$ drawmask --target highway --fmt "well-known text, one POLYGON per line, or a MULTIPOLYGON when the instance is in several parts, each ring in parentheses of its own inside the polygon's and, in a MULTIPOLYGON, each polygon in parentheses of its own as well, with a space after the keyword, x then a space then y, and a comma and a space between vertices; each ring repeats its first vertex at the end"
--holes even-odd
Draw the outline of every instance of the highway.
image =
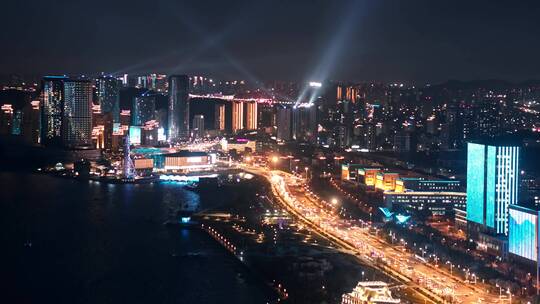
POLYGON ((424 298, 425 302, 438 303, 510 303, 508 298, 502 299, 497 295, 489 293, 485 284, 475 284, 464 282, 461 278, 454 276, 446 270, 426 262, 403 247, 385 242, 383 238, 376 236, 377 232, 370 228, 369 224, 356 220, 342 218, 337 213, 337 206, 333 206, 331 202, 326 202, 310 191, 303 179, 287 173, 249 165, 241 164, 240 166, 247 171, 267 178, 272 187, 272 191, 278 202, 282 204, 290 213, 302 220, 305 225, 332 241, 343 250, 347 251, 359 258, 363 262, 387 274, 406 285, 424 298))

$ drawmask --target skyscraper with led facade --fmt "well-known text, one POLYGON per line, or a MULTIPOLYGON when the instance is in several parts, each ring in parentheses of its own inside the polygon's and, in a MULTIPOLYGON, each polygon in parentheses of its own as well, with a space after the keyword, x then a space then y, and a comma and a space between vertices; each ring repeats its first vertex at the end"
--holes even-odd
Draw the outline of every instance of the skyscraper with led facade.
POLYGON ((517 204, 518 200, 519 158, 520 148, 516 146, 499 145, 499 144, 468 143, 467 162, 467 220, 475 231, 495 235, 508 235, 508 212, 509 206, 517 204))
POLYGON ((173 75, 169 77, 169 85, 168 89, 169 91, 168 114, 169 140, 173 141, 177 141, 183 137, 187 137, 189 134, 189 77, 186 75, 173 75))
POLYGON ((119 91, 122 84, 118 79, 110 76, 105 76, 97 79, 97 94, 98 100, 100 105, 101 113, 105 115, 105 114, 112 113, 113 120, 116 124, 120 122, 119 91))
POLYGON ((64 81, 69 78, 62 76, 45 76, 42 81, 41 104, 41 124, 42 122, 41 131, 41 144, 48 145, 61 145, 61 131, 64 102, 64 81))
POLYGON ((143 96, 135 97, 133 100, 132 110, 131 117, 131 125, 138 126, 142 126, 147 122, 155 119, 156 104, 156 100, 155 96, 150 95, 146 94, 141 95, 143 96))
POLYGON ((92 99, 93 93, 92 82, 88 80, 73 80, 69 79, 64 81, 64 105, 62 115, 62 141, 64 146, 70 148, 88 147, 92 145, 92 99))
POLYGON ((525 206, 511 205, 509 208, 509 253, 514 257, 531 261, 537 262, 538 257, 539 227, 539 218, 540 212, 537 206, 525 206))

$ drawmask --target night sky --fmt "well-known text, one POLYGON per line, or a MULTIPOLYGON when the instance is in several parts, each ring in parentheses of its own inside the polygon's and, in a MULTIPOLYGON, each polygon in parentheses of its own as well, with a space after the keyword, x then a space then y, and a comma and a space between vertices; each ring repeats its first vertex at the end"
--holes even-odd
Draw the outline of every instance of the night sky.
POLYGON ((383 0, 361 1, 300 0, 266 1, 250 1, 98 0, 93 1, 61 0, 23 0, 19 1, 3 1, 0 11, 0 73, 42 74, 63 73, 142 73, 146 72, 185 73, 231 79, 262 80, 320 80, 324 79, 434 82, 455 79, 463 80, 496 78, 516 81, 540 77, 540 1, 389 1, 383 0))

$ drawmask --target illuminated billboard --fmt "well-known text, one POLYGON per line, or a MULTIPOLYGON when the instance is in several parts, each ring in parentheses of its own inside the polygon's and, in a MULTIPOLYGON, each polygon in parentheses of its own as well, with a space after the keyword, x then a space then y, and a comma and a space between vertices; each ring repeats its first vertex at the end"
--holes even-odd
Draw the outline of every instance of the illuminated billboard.
POLYGON ((537 257, 538 227, 538 211, 519 206, 510 206, 509 211, 509 246, 508 248, 510 253, 532 261, 536 261, 537 257))

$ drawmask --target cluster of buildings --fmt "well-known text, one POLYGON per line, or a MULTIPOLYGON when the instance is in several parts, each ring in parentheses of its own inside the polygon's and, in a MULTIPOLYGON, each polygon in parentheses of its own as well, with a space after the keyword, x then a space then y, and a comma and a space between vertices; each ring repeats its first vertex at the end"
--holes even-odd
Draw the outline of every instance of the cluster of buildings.
MULTIPOLYGON (((255 88, 243 81, 219 81, 200 76, 153 74, 144 75, 99 76, 94 78, 44 77, 40 84, 28 91, 32 98, 22 106, 3 101, 0 119, 1 134, 23 135, 30 142, 46 145, 56 144, 68 148, 90 147, 104 149, 113 149, 119 145, 112 137, 135 133, 131 143, 147 145, 179 141, 187 138, 233 134, 247 130, 257 130, 271 135, 277 142, 304 142, 328 148, 348 148, 363 151, 385 151, 404 152, 463 149, 468 140, 483 137, 490 137, 522 131, 540 131, 540 125, 537 118, 539 90, 534 87, 483 85, 450 82, 434 86, 417 87, 397 84, 324 82, 310 82, 306 84, 289 82, 270 82, 255 88)), ((5 88, 27 88, 14 85, 5 88)))
POLYGON ((519 187, 522 174, 520 167, 520 146, 504 144, 497 142, 486 142, 482 143, 469 143, 467 156, 467 203, 465 212, 460 219, 462 224, 466 224, 467 236, 476 242, 480 249, 516 261, 529 263, 533 262, 538 263, 538 257, 539 231, 538 218, 540 207, 534 201, 523 199, 524 195, 519 187))
POLYGON ((404 176, 400 173, 390 172, 380 167, 367 167, 363 165, 351 164, 343 164, 341 172, 341 179, 369 190, 379 192, 382 196, 382 203, 386 209, 391 211, 395 214, 404 213, 417 216, 424 215, 446 216, 449 217, 454 215, 456 207, 464 208, 466 201, 466 193, 462 191, 462 187, 461 182, 457 180, 427 179, 423 177, 414 177, 404 176))
POLYGON ((121 77, 103 76, 92 79, 82 77, 72 78, 65 76, 46 76, 42 78, 41 85, 34 95, 30 95, 34 100, 21 107, 8 102, 2 105, 0 115, 0 135, 22 136, 29 144, 38 144, 48 147, 59 147, 65 149, 101 149, 107 151, 120 151, 127 135, 132 145, 155 146, 179 142, 187 139, 230 134, 258 128, 258 99, 250 98, 237 99, 232 95, 197 95, 191 93, 200 91, 213 81, 202 77, 189 77, 185 75, 175 75, 169 76, 153 74, 146 76, 138 76, 135 83, 130 83, 126 75, 121 77), (134 85, 135 94, 129 94, 121 101, 121 94, 129 84, 134 85))
POLYGON ((369 167, 357 164, 342 164, 341 180, 351 183, 382 193, 384 205, 389 216, 398 213, 416 216, 426 211, 430 215, 448 216, 455 219, 456 227, 464 231, 468 239, 476 243, 478 249, 500 257, 527 262, 538 262, 540 235, 540 207, 534 200, 524 199, 525 195, 520 187, 520 180, 523 173, 520 169, 520 145, 496 140, 482 140, 484 141, 469 142, 467 146, 467 182, 465 191, 459 180, 430 179, 406 176, 377 167, 369 167))

